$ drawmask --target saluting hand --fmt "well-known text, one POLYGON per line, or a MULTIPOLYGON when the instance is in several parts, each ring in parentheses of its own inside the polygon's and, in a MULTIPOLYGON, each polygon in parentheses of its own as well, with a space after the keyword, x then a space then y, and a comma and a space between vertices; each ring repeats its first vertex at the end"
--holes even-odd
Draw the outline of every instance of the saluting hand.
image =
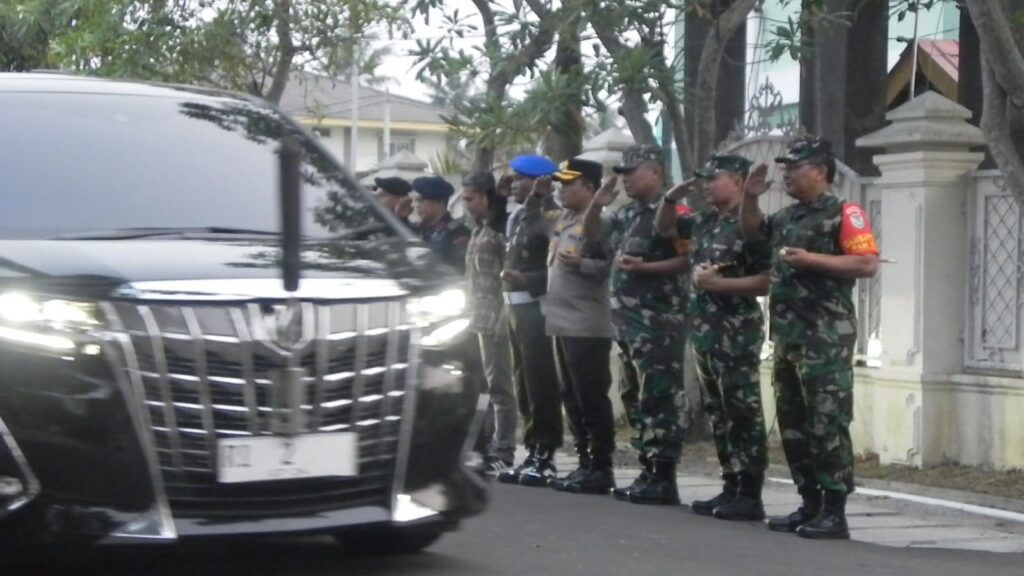
POLYGON ((513 174, 509 173, 501 176, 501 177, 496 184, 496 193, 501 196, 508 197, 511 195, 511 189, 514 176, 513 174))
POLYGON ((616 174, 605 179, 601 187, 595 195, 594 202, 598 205, 604 207, 611 205, 618 196, 619 193, 617 187, 618 181, 618 177, 616 174))
POLYGON ((411 197, 407 196, 401 199, 396 205, 393 212, 398 219, 406 220, 411 216, 413 209, 413 201, 411 197))
POLYGON ((773 182, 767 180, 768 168, 767 164, 761 163, 754 168, 749 174, 745 184, 744 191, 747 196, 758 197, 768 191, 773 182))
POLYGON ((532 188, 532 194, 540 197, 544 197, 551 193, 553 188, 551 176, 543 176, 535 179, 532 188))
POLYGON ((678 201, 683 199, 691 193, 695 189, 699 182, 698 178, 691 178, 674 187, 665 195, 671 200, 678 201))

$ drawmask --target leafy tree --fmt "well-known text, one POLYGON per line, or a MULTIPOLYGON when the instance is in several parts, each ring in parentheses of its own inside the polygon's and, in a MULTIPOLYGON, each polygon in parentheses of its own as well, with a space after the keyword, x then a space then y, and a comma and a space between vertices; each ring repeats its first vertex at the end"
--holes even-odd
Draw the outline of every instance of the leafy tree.
POLYGON ((511 151, 535 143, 537 126, 524 117, 523 109, 515 105, 509 95, 510 86, 523 75, 537 76, 545 55, 553 45, 562 17, 562 12, 539 0, 517 0, 509 6, 493 0, 473 0, 475 12, 470 14, 445 6, 443 0, 414 0, 411 4, 413 17, 420 16, 427 22, 438 14, 446 32, 443 37, 435 39, 418 39, 412 52, 418 67, 417 78, 443 93, 459 97, 448 103, 453 111, 446 119, 456 136, 463 137, 474 153, 473 169, 487 170, 494 166, 497 151, 511 151), (458 47, 459 39, 483 34, 483 43, 471 49, 458 47))
POLYGON ((21 70, 26 62, 103 76, 203 84, 252 93, 278 103, 294 71, 312 69, 334 77, 343 74, 355 59, 363 69, 374 69, 384 53, 366 49, 368 39, 401 28, 405 23, 400 5, 378 0, 7 0, 0 15, 0 30, 13 30, 19 52, 6 67, 21 70))

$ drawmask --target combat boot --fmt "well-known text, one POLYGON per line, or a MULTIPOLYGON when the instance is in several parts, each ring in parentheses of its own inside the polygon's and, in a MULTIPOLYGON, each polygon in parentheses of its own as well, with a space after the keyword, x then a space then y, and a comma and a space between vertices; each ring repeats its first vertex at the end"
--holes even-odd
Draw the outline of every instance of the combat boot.
POLYGON ((714 510, 720 506, 731 502, 736 498, 738 491, 738 476, 734 473, 725 473, 721 475, 724 482, 722 492, 710 500, 697 500, 692 502, 691 507, 692 511, 696 514, 704 516, 709 516, 713 514, 714 510))
POLYGON ((639 460, 643 468, 640 473, 630 486, 622 488, 613 487, 610 492, 614 498, 621 501, 629 501, 629 495, 632 491, 645 489, 646 485, 650 480, 653 472, 651 461, 645 456, 640 456, 639 460))
POLYGON ((536 455, 536 447, 529 447, 529 451, 528 455, 521 464, 511 469, 503 470, 498 474, 497 479, 499 482, 509 484, 518 484, 521 475, 523 471, 533 466, 536 455))
POLYGON ((636 504, 669 505, 679 505, 680 501, 676 477, 676 462, 671 459, 654 458, 652 462, 652 473, 648 482, 643 486, 629 492, 628 497, 629 502, 636 504))
POLYGON ((537 450, 532 466, 523 470, 519 477, 519 482, 521 486, 534 487, 546 487, 550 481, 557 477, 557 470, 553 462, 555 450, 552 448, 542 447, 537 450))
POLYGON ((611 458, 606 456, 600 456, 592 460, 588 469, 573 480, 565 484, 564 490, 576 494, 608 494, 610 490, 615 489, 615 484, 611 458))
POLYGON ((810 539, 827 540, 848 540, 850 536, 845 511, 847 496, 846 492, 824 491, 824 506, 820 514, 813 520, 799 527, 796 532, 799 536, 810 539))
POLYGON ((567 491, 566 484, 574 481, 579 477, 587 473, 590 469, 592 463, 592 459, 588 451, 584 449, 581 451, 578 450, 578 468, 565 476, 560 478, 553 478, 548 485, 558 491, 567 491))
POLYGON ((795 532, 801 526, 815 519, 821 511, 821 503, 822 495, 820 489, 807 489, 801 493, 803 500, 802 504, 798 510, 788 516, 771 518, 768 523, 769 530, 781 532, 795 532))
POLYGON ((739 490, 738 495, 733 501, 715 508, 713 513, 716 518, 733 521, 762 521, 765 517, 765 512, 762 500, 762 490, 764 479, 763 474, 744 473, 739 474, 739 490))

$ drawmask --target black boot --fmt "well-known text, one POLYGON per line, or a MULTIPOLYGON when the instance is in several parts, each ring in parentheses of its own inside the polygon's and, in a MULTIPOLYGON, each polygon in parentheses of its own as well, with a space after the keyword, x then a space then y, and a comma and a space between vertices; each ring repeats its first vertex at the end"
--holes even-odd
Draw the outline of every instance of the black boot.
POLYGON ((796 532, 799 536, 810 539, 827 540, 848 540, 850 536, 845 511, 847 496, 846 492, 824 491, 824 506, 820 514, 813 520, 799 527, 796 532))
POLYGON ((794 533, 801 526, 815 519, 821 511, 822 503, 821 504, 822 497, 820 489, 806 489, 801 492, 803 502, 799 509, 788 516, 771 518, 768 523, 769 530, 794 533))
POLYGON ((507 484, 518 484, 521 475, 523 471, 533 466, 536 456, 536 447, 528 447, 529 451, 528 455, 523 462, 514 468, 500 472, 497 477, 498 481, 507 484))
POLYGON ((764 479, 763 474, 756 474, 744 472, 739 474, 739 489, 738 496, 731 502, 722 505, 714 509, 714 516, 719 519, 735 521, 762 521, 765 517, 765 512, 762 500, 762 490, 764 479))
POLYGON ((734 473, 723 473, 722 478, 724 482, 722 492, 710 500, 697 500, 692 502, 691 507, 692 511, 696 514, 706 516, 710 516, 716 508, 732 501, 736 498, 738 491, 738 476, 734 473))
POLYGON ((608 494, 615 486, 611 457, 598 457, 592 461, 590 467, 573 480, 565 484, 564 490, 577 494, 608 494))
POLYGON ((680 501, 676 479, 676 461, 669 459, 656 458, 652 460, 652 474, 649 481, 643 486, 629 492, 628 497, 629 502, 636 504, 679 505, 680 501))
POLYGON ((557 477, 557 470, 553 462, 555 450, 551 448, 542 447, 538 449, 532 466, 523 470, 519 477, 519 482, 521 486, 534 487, 546 487, 550 481, 557 477))
POLYGON ((642 466, 641 472, 631 485, 623 488, 612 487, 611 494, 615 499, 623 501, 629 501, 629 495, 632 491, 643 489, 651 479, 653 472, 651 461, 645 456, 640 456, 639 460, 642 466))
POLYGON ((558 491, 567 491, 566 484, 571 483, 579 477, 587 473, 591 469, 592 459, 588 451, 584 449, 583 451, 578 451, 578 468, 565 476, 560 478, 553 478, 548 485, 558 491))

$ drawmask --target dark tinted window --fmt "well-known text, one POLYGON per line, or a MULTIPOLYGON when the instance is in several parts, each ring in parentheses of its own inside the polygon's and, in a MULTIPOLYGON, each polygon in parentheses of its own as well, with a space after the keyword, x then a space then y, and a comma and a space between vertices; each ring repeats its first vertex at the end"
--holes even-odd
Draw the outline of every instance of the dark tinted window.
MULTIPOLYGON (((38 237, 142 227, 226 227, 273 231, 279 230, 277 149, 283 132, 291 128, 273 110, 227 98, 204 98, 183 92, 181 99, 148 96, 13 92, 0 94, 0 128, 3 140, 0 152, 0 237, 38 237)), ((305 141, 303 203, 306 214, 305 235, 323 236, 384 223, 368 195, 359 190, 311 142, 305 141)))

